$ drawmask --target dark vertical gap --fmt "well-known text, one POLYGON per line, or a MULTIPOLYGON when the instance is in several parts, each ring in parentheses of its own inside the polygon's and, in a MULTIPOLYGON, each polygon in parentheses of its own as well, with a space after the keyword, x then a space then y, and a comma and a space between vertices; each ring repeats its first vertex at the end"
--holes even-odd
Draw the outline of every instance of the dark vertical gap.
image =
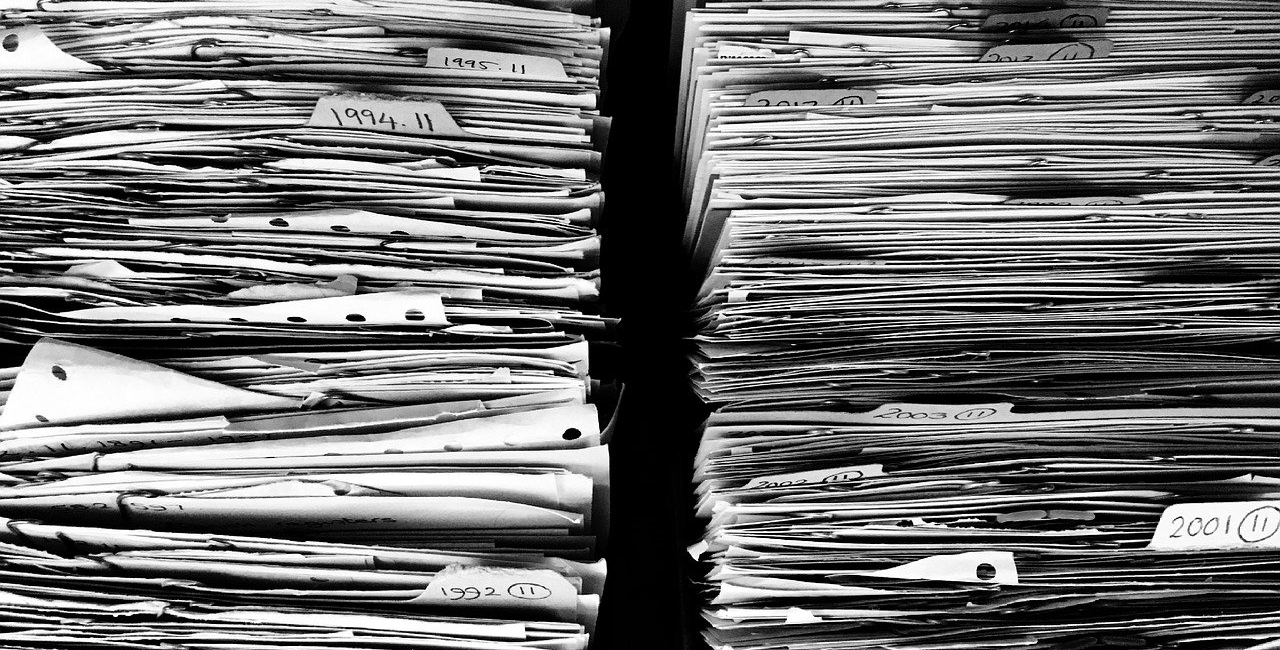
POLYGON ((627 387, 612 447, 613 518, 608 552, 609 574, 596 644, 597 649, 644 648, 662 650, 686 647, 693 609, 688 601, 685 546, 694 428, 698 415, 688 386, 684 344, 687 278, 679 247, 682 221, 670 152, 675 130, 676 87, 667 56, 672 29, 672 0, 600 0, 601 15, 615 30, 607 77, 605 112, 615 118, 604 171, 606 206, 601 228, 604 239, 602 265, 606 314, 622 318, 620 375, 627 387))

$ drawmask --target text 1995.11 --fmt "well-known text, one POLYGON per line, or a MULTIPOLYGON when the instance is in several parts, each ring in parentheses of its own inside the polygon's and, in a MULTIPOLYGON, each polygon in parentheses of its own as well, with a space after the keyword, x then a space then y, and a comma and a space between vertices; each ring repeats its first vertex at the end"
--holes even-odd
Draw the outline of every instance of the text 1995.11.
POLYGON ((487 71, 499 71, 522 75, 528 74, 527 66, 523 63, 513 62, 505 64, 501 62, 460 57, 442 57, 443 67, 469 69, 487 71))

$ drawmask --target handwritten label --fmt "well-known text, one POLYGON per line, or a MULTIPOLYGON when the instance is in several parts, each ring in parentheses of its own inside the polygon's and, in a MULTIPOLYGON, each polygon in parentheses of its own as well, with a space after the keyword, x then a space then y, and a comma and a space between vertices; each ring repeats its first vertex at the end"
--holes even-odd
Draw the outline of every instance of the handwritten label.
POLYGON ((1066 206, 1101 206, 1132 205, 1141 203, 1141 198, 1130 196, 1097 196, 1089 197, 1021 197, 1010 199, 1004 203, 1012 205, 1066 206))
POLYGON ((1012 403, 971 404, 967 405, 938 405, 897 403, 884 405, 866 415, 869 420, 876 423, 909 424, 949 424, 1001 420, 1010 415, 1012 410, 1012 403))
POLYGON ((748 489, 763 489, 836 484, 854 482, 867 478, 880 476, 884 476, 883 465, 879 464, 863 465, 824 469, 765 476, 755 478, 743 488, 748 489))
POLYGON ((1263 90, 1252 94, 1245 99, 1243 103, 1249 105, 1276 105, 1280 104, 1280 90, 1263 90))
POLYGON ((1024 44, 1009 44, 996 46, 988 50, 981 58, 980 62, 1026 62, 1095 59, 1108 57, 1113 47, 1112 41, 1103 39, 1062 43, 1024 44))
POLYGON ((406 99, 372 95, 354 94, 325 95, 319 99, 306 125, 317 127, 332 127, 403 134, 463 137, 469 135, 460 128, 440 102, 430 100, 406 99))
POLYGON ((1095 28, 1104 26, 1110 10, 1103 7, 1079 7, 1075 8, 1032 12, 1004 14, 993 14, 986 19, 980 27, 985 30, 1004 31, 1087 28, 1095 28))
POLYGON ((443 47, 433 47, 428 49, 428 67, 499 73, 507 75, 543 77, 565 79, 569 78, 562 63, 557 59, 540 56, 443 47))
POLYGON ((1280 549, 1280 501, 1248 501, 1186 504, 1171 505, 1164 510, 1148 548, 1159 550, 1219 550, 1242 549, 1280 549))
POLYGON ((871 90, 848 88, 834 89, 826 88, 824 89, 797 89, 760 91, 752 93, 746 98, 744 105, 754 107, 758 106, 767 107, 785 106, 798 107, 831 106, 850 106, 874 104, 877 98, 877 93, 871 90))
POLYGON ((450 565, 437 574, 423 593, 409 602, 419 604, 547 610, 570 613, 576 611, 578 591, 564 576, 548 569, 522 569, 450 565))
POLYGON ((10 29, 0 30, 0 69, 12 71, 16 70, 39 71, 64 70, 101 70, 100 67, 87 62, 65 53, 55 44, 36 26, 29 25, 10 29))
POLYGON ((1280 153, 1275 155, 1269 156, 1258 161, 1256 164, 1262 166, 1280 166, 1280 153))
POLYGON ((720 59, 769 59, 778 57, 774 51, 764 48, 760 48, 740 45, 726 44, 722 44, 717 47, 715 58, 720 59))
POLYGON ((928 557, 892 568, 863 574, 872 577, 887 578, 1015 585, 1020 584, 1013 553, 1005 551, 993 551, 991 552, 972 552, 928 557))

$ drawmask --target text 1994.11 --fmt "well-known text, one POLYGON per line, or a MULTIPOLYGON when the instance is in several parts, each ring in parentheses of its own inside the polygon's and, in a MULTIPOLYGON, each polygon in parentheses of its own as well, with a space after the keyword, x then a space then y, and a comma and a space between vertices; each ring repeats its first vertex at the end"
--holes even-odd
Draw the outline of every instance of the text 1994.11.
POLYGON ((339 126, 366 127, 379 127, 392 130, 399 130, 436 131, 432 116, 421 112, 414 112, 398 116, 382 111, 376 112, 370 109, 345 108, 341 112, 336 107, 330 110, 339 126))

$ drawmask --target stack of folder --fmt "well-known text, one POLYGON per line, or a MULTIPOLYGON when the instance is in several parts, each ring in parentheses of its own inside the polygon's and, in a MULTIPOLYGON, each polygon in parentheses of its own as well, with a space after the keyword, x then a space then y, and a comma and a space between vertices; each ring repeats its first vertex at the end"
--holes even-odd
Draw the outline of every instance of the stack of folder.
POLYGON ((1280 525, 1280 311, 1280 7, 1270 2, 1068 2, 867 3, 842 0, 711 1, 688 14, 683 37, 678 156, 689 210, 684 240, 697 284, 692 372, 695 391, 713 408, 696 460, 697 507, 706 535, 689 550, 700 563, 705 638, 713 648, 1086 647, 1272 648, 1279 638, 1277 530, 1280 525))
POLYGON ((364 0, 145 2, 44 0, 4 3, 0 48, 0 348, 0 550, 0 645, 15 647, 586 648, 603 590, 609 487, 608 437, 614 399, 592 358, 613 334, 599 301, 600 170, 610 122, 597 109, 608 34, 583 0, 507 2, 364 0))

